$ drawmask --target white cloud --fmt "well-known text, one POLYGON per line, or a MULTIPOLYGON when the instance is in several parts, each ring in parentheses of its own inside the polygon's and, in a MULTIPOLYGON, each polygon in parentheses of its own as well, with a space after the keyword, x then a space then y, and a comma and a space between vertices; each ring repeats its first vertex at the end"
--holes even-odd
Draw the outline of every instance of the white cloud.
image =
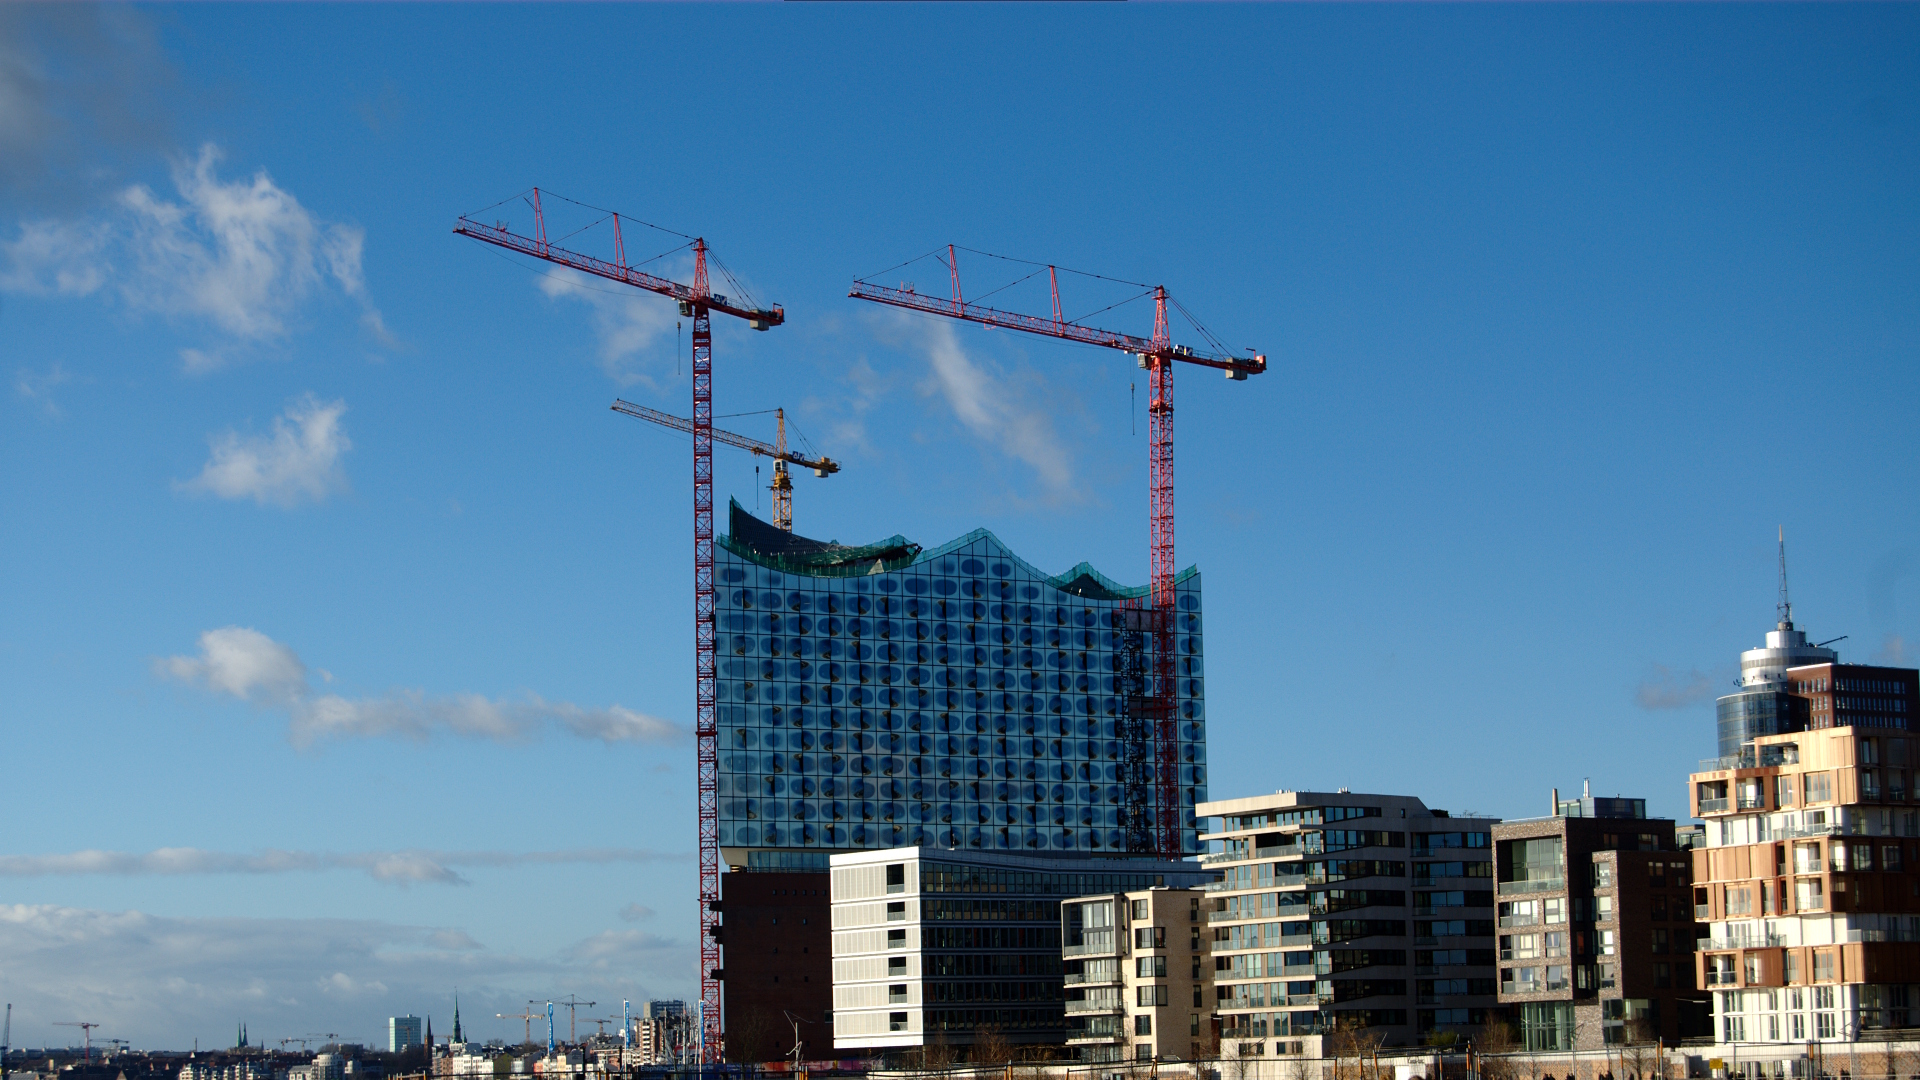
POLYGON ((183 486, 231 499, 253 498, 259 504, 271 503, 289 507, 304 501, 322 502, 331 492, 347 487, 339 458, 352 447, 340 423, 346 408, 344 401, 322 402, 310 394, 290 404, 282 416, 274 418, 272 434, 244 436, 232 430, 210 440, 211 454, 200 475, 183 486))
POLYGON ((85 296, 98 290, 107 280, 110 269, 104 258, 110 232, 103 223, 68 222, 41 220, 21 222, 17 239, 0 243, 0 291, 39 295, 85 296))
MULTIPOLYGON (((402 689, 377 697, 352 698, 337 694, 314 695, 305 665, 292 649, 251 628, 232 626, 201 633, 199 656, 172 656, 156 662, 159 674, 259 705, 284 709, 289 715, 289 737, 298 747, 333 738, 395 737, 424 742, 439 734, 509 743, 532 738, 548 728, 608 744, 674 742, 687 735, 681 725, 619 706, 587 708, 565 702, 551 702, 531 693, 517 699, 493 699, 470 693, 431 697, 418 690, 402 689)), ((396 864, 392 873, 405 875, 405 864, 396 864)))
POLYGON ((0 955, 6 955, 18 1038, 22 1024, 98 1014, 113 1021, 113 1033, 143 1046, 186 1049, 194 1038, 231 1037, 236 1016, 256 1031, 338 1030, 346 1041, 374 1043, 382 1037, 383 1016, 426 1011, 423 1003, 448 1001, 450 987, 459 986, 462 1010, 476 1035, 519 1039, 522 1028, 491 1014, 521 1012, 527 999, 549 995, 556 984, 601 1001, 681 996, 688 992, 694 949, 677 941, 587 938, 569 946, 533 954, 487 949, 457 927, 412 926, 358 919, 181 918, 134 911, 101 911, 45 905, 0 905, 0 955))
POLYGON ((322 223, 261 169, 247 180, 223 181, 214 173, 221 151, 208 143, 193 161, 176 160, 172 178, 180 202, 167 201, 142 184, 123 191, 119 202, 129 218, 129 250, 138 272, 120 282, 122 292, 133 305, 166 314, 205 317, 236 337, 255 339, 285 335, 287 316, 328 277, 349 297, 364 297, 361 259, 365 232, 357 226, 322 223))
POLYGON ((624 921, 632 922, 643 921, 651 919, 657 914, 654 909, 633 901, 618 911, 619 917, 624 921))
POLYGON ((638 383, 657 390, 661 388, 654 378, 640 370, 639 355, 676 327, 675 309, 666 299, 621 286, 596 283, 594 279, 568 268, 558 268, 542 276, 538 286, 549 298, 578 300, 591 308, 600 347, 600 363, 603 371, 621 387, 638 383))
POLYGON ((307 668, 291 648, 252 628, 231 626, 203 632, 199 637, 200 653, 198 657, 173 656, 161 662, 164 673, 179 680, 200 684, 213 692, 226 694, 257 704, 289 704, 307 695, 307 668))
POLYGON ((970 358, 961 346, 952 325, 944 320, 920 320, 901 316, 901 322, 930 365, 933 376, 929 390, 941 394, 961 422, 978 437, 1031 468, 1049 493, 1056 498, 1071 495, 1074 487, 1073 459, 1057 436, 1043 397, 1019 386, 1003 372, 991 370, 970 358))
POLYGON ((688 855, 620 848, 596 848, 535 852, 464 851, 315 852, 269 849, 246 853, 219 852, 193 848, 164 848, 145 853, 92 850, 42 855, 0 855, 0 878, 30 878, 60 876, 168 877, 218 875, 272 875, 346 870, 362 872, 374 880, 391 884, 468 884, 459 867, 515 868, 524 866, 672 862, 687 861, 688 855))
MULTIPOLYGON (((384 345, 394 341, 367 292, 363 263, 366 234, 359 225, 322 221, 261 169, 246 178, 224 180, 217 173, 222 151, 208 143, 193 157, 173 161, 171 198, 141 183, 123 189, 107 208, 78 218, 21 220, 16 238, 0 241, 0 292, 84 297, 109 287, 131 308, 174 318, 204 320, 239 342, 256 342, 284 338, 304 304, 329 290, 359 306, 361 327, 384 345)), ((219 367, 219 353, 188 349, 184 355, 189 373, 219 367)), ((0 69, 0 144, 5 142, 6 77, 0 69)))

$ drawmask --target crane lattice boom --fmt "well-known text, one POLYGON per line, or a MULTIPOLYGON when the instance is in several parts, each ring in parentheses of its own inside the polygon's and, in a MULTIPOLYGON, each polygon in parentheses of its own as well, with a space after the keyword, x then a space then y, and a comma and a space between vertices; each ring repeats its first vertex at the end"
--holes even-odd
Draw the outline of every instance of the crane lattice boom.
MULTIPOLYGON (((838 463, 827 457, 814 458, 781 449, 774 444, 715 428, 712 432, 713 440, 760 455, 812 469, 823 475, 837 472, 841 469, 838 463)), ((692 433, 693 421, 669 413, 617 399, 612 406, 613 410, 637 418, 647 420, 678 431, 692 433)))
POLYGON ((694 517, 694 612, 696 663, 696 738, 699 863, 700 980, 702 1032, 706 1060, 718 1063, 724 1054, 719 930, 720 878, 717 801, 718 735, 715 701, 715 600, 713 576, 712 397, 711 313, 718 312, 745 320, 752 329, 765 330, 784 322, 783 307, 760 308, 738 303, 710 291, 708 272, 709 250, 703 238, 693 238, 694 274, 692 284, 683 284, 627 266, 619 214, 611 214, 615 253, 611 261, 554 246, 547 239, 539 189, 534 188, 530 199, 535 221, 533 237, 517 234, 503 224, 487 225, 462 216, 453 230, 460 235, 677 300, 682 316, 691 319, 691 355, 694 517))

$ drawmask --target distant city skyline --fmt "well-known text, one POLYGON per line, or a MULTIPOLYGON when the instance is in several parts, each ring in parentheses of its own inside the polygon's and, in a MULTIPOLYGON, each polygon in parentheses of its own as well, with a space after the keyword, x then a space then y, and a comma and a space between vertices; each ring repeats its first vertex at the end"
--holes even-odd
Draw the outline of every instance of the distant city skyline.
MULTIPOLYGON (((1265 352, 1270 371, 1244 382, 1177 374, 1178 563, 1207 575, 1208 799, 1250 797, 1279 788, 1417 793, 1431 807, 1518 817, 1571 777, 1684 820, 1689 772, 1716 752, 1713 705, 1774 621, 1777 528, 1792 547, 1795 622, 1850 662, 1912 666, 1920 655, 1916 392, 1920 12, 1910 7, 1511 7, 1125 6, 1109 8, 0 6, 0 440, 0 682, 14 827, 0 853, 0 975, 20 1046, 109 1037, 170 1049, 347 1029, 376 1046, 391 1015, 450 1017, 454 987, 473 1037, 519 1039, 528 998, 695 999, 689 450, 678 435, 611 414, 614 397, 687 413, 686 337, 671 303, 552 274, 450 234, 455 219, 535 185, 708 241, 738 280, 789 316, 770 332, 716 331, 716 414, 777 408, 841 473, 794 478, 795 528, 808 537, 938 543, 983 527, 1048 575, 1086 561, 1123 586, 1147 583, 1144 380, 1117 354, 871 309, 845 297, 850 281, 948 244, 1164 286, 1230 348, 1265 352)), ((1065 315, 1150 334, 1151 311, 1114 282, 1062 278, 1065 315)), ((963 254, 968 295, 1029 302, 1009 263, 963 254)), ((751 507, 769 478, 723 447, 715 491, 751 507)), ((723 421, 766 439, 770 416, 723 421)))

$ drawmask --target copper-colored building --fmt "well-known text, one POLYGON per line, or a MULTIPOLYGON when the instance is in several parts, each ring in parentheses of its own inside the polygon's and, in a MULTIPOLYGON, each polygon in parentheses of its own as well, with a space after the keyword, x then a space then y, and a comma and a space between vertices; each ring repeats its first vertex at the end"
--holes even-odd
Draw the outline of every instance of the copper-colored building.
POLYGON ((1920 699, 1920 671, 1841 664, 1831 650, 1809 645, 1787 610, 1765 646, 1743 655, 1741 692, 1721 699, 1721 731, 1742 736, 1689 778, 1693 813, 1706 821, 1706 846, 1694 853, 1694 902, 1698 917, 1712 928, 1696 962, 1701 985, 1713 992, 1716 1033, 1723 1042, 1851 1041, 1877 1029, 1908 1027, 1920 1018, 1914 1010, 1920 972, 1920 797, 1914 782, 1920 741, 1910 730, 1920 699), (1745 719, 1764 712, 1773 719, 1749 725, 1745 719))
POLYGON ((829 875, 823 872, 760 872, 732 872, 722 876, 725 962, 723 982, 728 1060, 758 1062, 788 1056, 794 1044, 794 1020, 798 1019, 804 1059, 832 1057, 832 974, 829 875))

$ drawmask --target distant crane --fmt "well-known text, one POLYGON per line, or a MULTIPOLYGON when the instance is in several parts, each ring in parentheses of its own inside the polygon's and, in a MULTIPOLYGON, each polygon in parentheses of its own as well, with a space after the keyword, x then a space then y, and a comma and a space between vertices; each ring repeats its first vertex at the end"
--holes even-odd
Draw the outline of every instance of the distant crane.
MULTIPOLYGON (((591 1007, 598 1003, 591 1001, 582 1001, 572 994, 565 1000, 546 1000, 545 1002, 550 1008, 556 1006, 563 1006, 569 1009, 569 1044, 575 1044, 575 1018, 577 1007, 591 1007)), ((537 1004, 546 999, 529 1000, 529 1004, 537 1004)))
MULTIPOLYGON (((774 476, 771 484, 774 526, 792 532, 792 485, 786 467, 789 462, 812 469, 818 478, 840 471, 840 465, 826 457, 811 458, 788 450, 783 408, 776 408, 776 442, 771 445, 759 440, 714 428, 711 433, 714 440, 774 459, 774 476)), ((695 429, 692 420, 617 399, 611 408, 615 411, 683 432, 690 433, 695 429)))
POLYGON ((496 1014, 497 1018, 510 1019, 523 1019, 525 1028, 523 1039, 523 1045, 531 1045, 531 1023, 534 1019, 538 1019, 542 1014, 530 1012, 524 1012, 520 1014, 496 1014))
POLYGON ((610 1023, 617 1023, 618 1021, 612 1018, 587 1018, 585 1022, 597 1025, 597 1036, 604 1036, 606 1025, 610 1023))
POLYGON ((56 1022, 54 1026, 74 1026, 82 1029, 85 1040, 86 1063, 91 1063, 91 1030, 104 1025, 94 1022, 56 1022))
POLYGON ((279 1042, 284 1052, 286 1046, 292 1043, 300 1043, 304 1052, 308 1047, 312 1040, 302 1037, 289 1037, 287 1038, 282 1038, 279 1042))

